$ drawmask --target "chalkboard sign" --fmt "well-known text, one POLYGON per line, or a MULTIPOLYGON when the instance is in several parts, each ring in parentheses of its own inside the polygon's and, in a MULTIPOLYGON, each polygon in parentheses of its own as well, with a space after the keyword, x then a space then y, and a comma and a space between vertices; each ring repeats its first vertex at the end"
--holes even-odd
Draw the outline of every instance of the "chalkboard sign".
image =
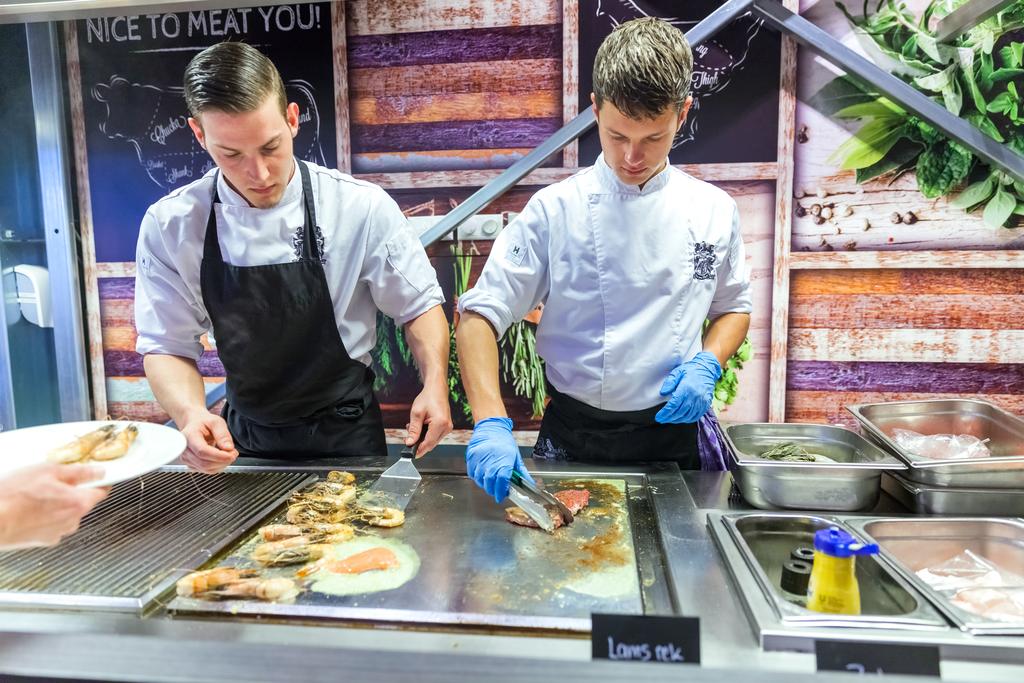
POLYGON ((836 641, 815 641, 815 650, 818 671, 842 671, 866 675, 902 674, 940 677, 940 660, 938 647, 928 646, 836 641))
MULTIPOLYGON (((677 136, 670 157, 672 163, 774 162, 777 157, 777 136, 781 42, 778 34, 766 28, 761 20, 741 17, 722 29, 710 39, 694 48, 694 69, 691 90, 694 100, 686 122, 677 136)), ((579 0, 579 111, 591 106, 593 63, 600 43, 618 24, 644 16, 654 16, 667 20, 685 33, 720 5, 719 0, 579 0)), ((579 162, 582 167, 592 164, 601 151, 596 127, 580 138, 579 162)))
POLYGON ((612 614, 593 614, 591 635, 592 645, 592 658, 619 661, 652 662, 683 664, 700 664, 700 627, 698 618, 688 617, 647 616, 612 614))
POLYGON ((223 40, 244 41, 258 48, 275 63, 285 82, 287 99, 300 105, 300 125, 294 151, 301 158, 330 167, 336 166, 334 87, 331 3, 317 3, 96 18, 77 21, 76 30, 81 73, 84 123, 97 262, 133 262, 140 221, 149 205, 174 189, 200 177, 214 165, 189 128, 181 84, 186 64, 201 50, 223 40))

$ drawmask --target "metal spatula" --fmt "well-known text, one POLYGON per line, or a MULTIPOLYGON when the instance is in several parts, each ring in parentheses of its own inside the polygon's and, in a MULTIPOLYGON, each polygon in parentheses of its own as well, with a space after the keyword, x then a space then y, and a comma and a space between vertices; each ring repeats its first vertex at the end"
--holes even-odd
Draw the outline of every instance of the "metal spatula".
POLYGON ((423 424, 419 438, 414 445, 403 448, 398 461, 384 471, 375 483, 359 498, 358 505, 366 507, 390 507, 405 511, 412 497, 420 484, 421 476, 413 463, 413 456, 426 435, 427 425, 423 424))

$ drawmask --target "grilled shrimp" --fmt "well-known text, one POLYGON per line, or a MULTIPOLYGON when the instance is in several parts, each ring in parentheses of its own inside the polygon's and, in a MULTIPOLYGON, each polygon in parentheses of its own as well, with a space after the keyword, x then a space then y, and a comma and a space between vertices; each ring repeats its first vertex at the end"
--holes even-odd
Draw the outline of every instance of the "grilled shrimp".
POLYGON ((76 439, 69 443, 55 449, 50 452, 47 457, 48 461, 64 464, 78 462, 87 459, 96 447, 110 437, 115 429, 114 425, 106 425, 76 439))
POLYGON ((318 506, 312 506, 305 503, 297 503, 289 506, 286 515, 287 522, 299 525, 306 525, 324 523, 340 523, 348 517, 347 509, 343 508, 337 509, 324 509, 318 506))
POLYGON ((292 600, 298 594, 299 590, 294 581, 287 578, 273 578, 267 579, 251 578, 228 585, 220 589, 208 592, 198 597, 203 597, 215 599, 235 599, 252 598, 266 601, 283 602, 292 600))
POLYGON ((355 498, 356 494, 356 489, 354 485, 328 481, 322 481, 314 484, 311 488, 299 495, 316 497, 329 496, 333 496, 345 499, 346 504, 355 498))
POLYGON ((359 508, 359 518, 372 526, 387 528, 397 527, 404 524, 405 516, 404 511, 394 508, 388 507, 367 506, 359 508))
POLYGON ((219 590, 229 585, 257 576, 256 570, 231 567, 218 567, 213 569, 193 572, 178 580, 176 585, 177 595, 187 597, 196 597, 209 592, 219 590))
POLYGON ((272 542, 259 545, 252 554, 253 559, 268 567, 283 566, 307 562, 319 559, 324 556, 325 550, 330 546, 326 544, 307 544, 289 548, 274 548, 272 542))
MULTIPOLYGON (((296 494, 292 496, 286 518, 289 523, 302 524, 317 522, 324 523, 336 523, 344 521, 347 514, 347 505, 350 499, 342 496, 315 496, 296 494)), ((354 489, 352 497, 354 499, 354 489)))
POLYGON ((351 538, 354 534, 352 527, 346 524, 334 523, 312 523, 306 525, 294 524, 275 524, 262 527, 258 530, 263 541, 279 541, 299 536, 321 534, 329 536, 351 538))
POLYGON ((293 494, 290 501, 293 504, 305 504, 325 511, 339 509, 344 509, 355 497, 356 492, 355 488, 351 488, 343 495, 335 495, 316 492, 300 493, 293 494))
POLYGON ((352 535, 351 530, 349 534, 329 535, 297 536, 280 541, 268 542, 257 545, 252 554, 253 559, 267 566, 281 566, 319 559, 330 545, 343 542, 351 539, 352 535))
POLYGON ((125 455, 128 451, 138 434, 138 429, 134 424, 130 424, 124 429, 116 435, 112 435, 106 440, 97 446, 90 454, 90 460, 105 461, 116 459, 125 455))
POLYGON ((355 476, 348 472, 344 471, 330 471, 327 476, 327 482, 338 483, 345 485, 351 485, 355 483, 355 476))

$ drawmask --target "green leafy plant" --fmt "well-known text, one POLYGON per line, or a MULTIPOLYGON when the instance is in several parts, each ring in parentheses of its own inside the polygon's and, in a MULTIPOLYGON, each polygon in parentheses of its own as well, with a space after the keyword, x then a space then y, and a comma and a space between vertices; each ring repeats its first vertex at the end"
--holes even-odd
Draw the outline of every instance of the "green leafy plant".
MULTIPOLYGON (((1020 83, 1024 77, 1024 35, 1024 2, 1016 2, 948 44, 937 42, 928 25, 957 8, 964 0, 932 0, 918 19, 896 0, 879 0, 872 13, 865 0, 862 17, 854 17, 842 2, 835 3, 849 21, 894 63, 891 71, 957 116, 961 116, 995 140, 1024 155, 1024 108, 1020 83)), ((952 205, 971 211, 983 207, 983 221, 993 227, 1006 226, 1012 215, 1024 213, 1024 185, 975 157, 969 150, 945 137, 931 125, 899 107, 881 94, 862 89, 855 81, 844 77, 842 87, 828 87, 818 103, 840 104, 839 108, 824 107, 836 118, 864 120, 856 134, 837 148, 830 160, 846 170, 855 170, 858 183, 890 176, 893 180, 909 170, 915 170, 919 189, 928 199, 946 196, 963 189, 952 205)))
MULTIPOLYGON (((749 361, 753 356, 753 347, 749 338, 745 338, 743 342, 735 353, 729 358, 715 387, 713 399, 713 409, 718 413, 727 405, 732 404, 738 394, 739 384, 738 371, 742 369, 745 362, 749 361)), ((710 322, 705 321, 705 330, 710 322)))

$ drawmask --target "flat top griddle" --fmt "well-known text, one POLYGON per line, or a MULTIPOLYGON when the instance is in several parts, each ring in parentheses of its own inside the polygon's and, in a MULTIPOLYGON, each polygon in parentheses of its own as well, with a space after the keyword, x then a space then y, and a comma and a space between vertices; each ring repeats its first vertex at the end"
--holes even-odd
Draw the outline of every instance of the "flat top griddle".
MULTIPOLYGON (((583 487, 591 491, 590 504, 571 525, 549 534, 537 529, 514 526, 504 520, 504 505, 498 505, 464 476, 426 474, 406 513, 406 523, 398 528, 369 530, 382 538, 400 540, 412 548, 421 561, 417 575, 399 588, 368 594, 341 596, 306 590, 291 605, 237 600, 221 602, 175 597, 168 610, 180 614, 272 615, 286 617, 361 619, 395 622, 463 624, 589 631, 591 612, 644 613, 625 480, 572 478, 546 480, 548 490, 583 487)), ((256 567, 249 555, 257 541, 255 532, 206 567, 225 565, 256 567)), ((264 575, 293 577, 299 565, 264 570, 264 575)), ((361 487, 374 477, 359 477, 361 487)), ((284 520, 283 506, 276 521, 284 520)))

